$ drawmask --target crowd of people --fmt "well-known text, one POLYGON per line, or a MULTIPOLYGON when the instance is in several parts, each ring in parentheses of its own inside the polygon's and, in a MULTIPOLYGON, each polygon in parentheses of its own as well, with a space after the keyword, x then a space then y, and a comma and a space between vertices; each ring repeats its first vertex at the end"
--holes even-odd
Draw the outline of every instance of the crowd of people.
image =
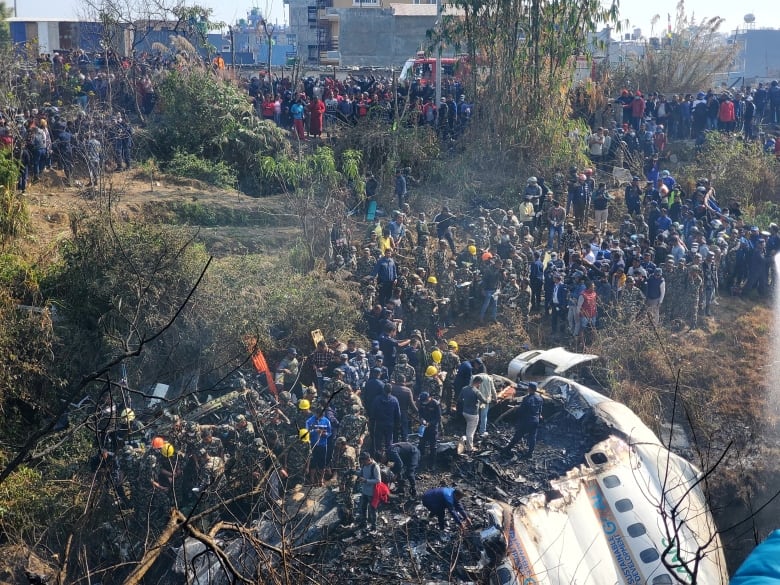
MULTIPOLYGON (((172 506, 207 508, 230 489, 250 490, 262 482, 270 503, 278 501, 290 481, 337 489, 345 522, 357 521, 373 531, 377 528, 377 509, 388 497, 378 486, 394 483, 396 493, 419 499, 443 529, 446 509, 459 527, 469 525, 460 490, 441 486, 418 494, 417 469, 437 467, 437 445, 444 429, 463 428, 466 453, 491 432, 487 414, 499 395, 481 357, 461 354, 458 342, 448 334, 452 327, 498 321, 510 327, 536 322, 544 324, 552 342, 566 336, 573 346, 583 347, 602 329, 618 326, 695 328, 716 314, 719 295, 767 295, 775 280, 773 257, 780 248, 780 228, 746 224, 737 199, 719 197, 715 185, 703 177, 689 194, 659 162, 670 140, 696 138, 707 130, 740 131, 753 140, 760 125, 779 122, 780 92, 776 82, 735 96, 710 92, 672 98, 626 91, 617 99, 623 117, 587 136, 587 147, 594 166, 555 174, 548 183, 541 177, 528 177, 511 209, 481 209, 473 217, 441 205, 432 217, 410 208, 404 172, 397 173, 395 186, 398 208, 389 218, 375 217, 362 237, 352 238, 343 218, 331 227, 333 258, 327 272, 360 283, 367 341, 326 339, 302 360, 294 347, 273 367, 278 393, 264 398, 248 388, 223 424, 208 425, 175 417, 153 437, 130 409, 104 403, 95 426, 103 429, 97 465, 109 471, 119 498, 141 522, 172 506), (647 157, 646 178, 635 176, 620 193, 609 190, 605 170, 619 163, 623 150, 647 157)), ((448 80, 442 103, 435 104, 431 86, 413 82, 395 89, 388 78, 354 75, 343 80, 306 78, 295 88, 288 78, 250 77, 244 84, 259 116, 291 130, 298 139, 317 138, 336 120, 351 124, 371 115, 392 120, 401 109, 412 123, 433 125, 444 139, 456 139, 468 125, 473 111, 457 80, 448 80)), ((80 156, 93 183, 109 167, 119 171, 132 165, 132 126, 120 115, 98 118, 81 114, 66 120, 55 105, 0 116, 0 147, 12 149, 23 163, 21 191, 50 167, 62 169, 68 181, 80 156)), ((86 110, 90 100, 107 101, 117 68, 138 66, 126 59, 112 58, 104 71, 95 73, 84 56, 74 53, 71 68, 59 54, 24 80, 56 103, 70 86, 73 100, 86 110)), ((528 384, 512 438, 504 441, 503 455, 510 458, 524 441, 523 457, 533 457, 542 401, 534 384, 528 384)), ((154 108, 154 75, 167 65, 147 56, 137 78, 146 114, 154 108)), ((770 150, 780 152, 780 140, 770 150)))

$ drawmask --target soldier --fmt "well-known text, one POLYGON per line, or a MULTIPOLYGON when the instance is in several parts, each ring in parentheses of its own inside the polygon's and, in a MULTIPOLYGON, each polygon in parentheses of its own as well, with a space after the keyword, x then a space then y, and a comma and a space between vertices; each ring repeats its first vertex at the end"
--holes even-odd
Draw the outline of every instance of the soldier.
POLYGON ((490 232, 484 217, 479 217, 474 228, 473 238, 478 249, 483 250, 488 250, 490 246, 490 232))
POLYGON ((138 480, 140 476, 140 471, 141 461, 143 453, 130 445, 126 445, 120 452, 119 457, 119 473, 117 485, 118 496, 125 506, 132 507, 131 500, 139 494, 134 490, 138 489, 138 480))
POLYGON ((338 475, 339 495, 338 499, 343 511, 342 524, 351 524, 354 514, 354 504, 352 496, 354 491, 356 477, 357 463, 357 456, 355 448, 348 444, 347 439, 343 436, 339 436, 335 442, 335 450, 332 468, 338 475))
POLYGON ((668 256, 664 264, 664 273, 666 281, 666 293, 668 302, 661 306, 662 313, 670 322, 681 317, 680 311, 681 305, 681 293, 685 282, 681 279, 686 276, 675 266, 673 256, 668 256))
POLYGON ((208 455, 214 457, 223 457, 225 452, 223 443, 221 439, 213 435, 213 427, 201 427, 201 440, 198 446, 201 449, 205 450, 208 455))
POLYGON ((440 309, 442 313, 441 317, 444 323, 449 324, 453 322, 453 316, 455 309, 457 290, 455 278, 455 270, 457 266, 456 261, 450 261, 448 267, 438 281, 440 294, 443 302, 447 298, 447 303, 440 304, 440 309))
MULTIPOLYGON (((425 331, 429 331, 433 323, 434 314, 437 307, 433 290, 424 288, 418 288, 415 292, 412 302, 414 307, 414 324, 415 328, 425 331)), ((437 278, 431 275, 428 279, 428 286, 435 287, 438 283, 437 278)))
POLYGON ((415 266, 417 269, 421 268, 425 269, 426 273, 430 272, 431 266, 428 249, 428 241, 427 236, 423 236, 419 241, 417 246, 415 249, 415 266))
POLYGON ((705 316, 712 316, 711 312, 711 308, 715 302, 715 295, 718 285, 718 265, 715 252, 711 250, 707 252, 707 257, 702 265, 703 291, 703 297, 702 302, 705 316))
POLYGON ((376 264, 376 259, 372 256, 370 248, 363 248, 362 255, 356 262, 355 277, 357 280, 361 280, 372 275, 376 264))
POLYGON ((390 381, 396 384, 406 385, 413 387, 416 382, 416 372, 413 366, 409 365, 409 358, 407 354, 401 353, 398 357, 398 362, 395 367, 390 381))
POLYGON ((432 393, 431 389, 438 390, 438 388, 434 388, 429 385, 428 391, 431 396, 440 397, 448 412, 454 399, 454 382, 455 374, 461 362, 460 358, 457 354, 459 347, 456 341, 451 340, 447 342, 447 351, 444 352, 440 364, 440 369, 445 378, 441 384, 441 394, 432 393))
POLYGON ((350 413, 343 417, 341 421, 340 431, 343 437, 346 438, 348 444, 357 450, 361 449, 368 431, 368 419, 362 413, 362 407, 358 404, 352 404, 350 413))
POLYGON ((618 304, 619 308, 619 313, 622 318, 623 323, 634 322, 644 306, 645 302, 644 295, 640 289, 635 286, 635 278, 629 275, 626 279, 625 288, 621 291, 618 304))
MULTIPOLYGON (((191 490, 195 497, 200 500, 199 508, 204 509, 212 508, 216 504, 219 490, 224 481, 224 462, 222 458, 218 456, 210 455, 206 448, 201 448, 198 453, 198 475, 195 487, 191 490)), ((208 526, 217 515, 213 513, 204 518, 204 525, 208 526)))
POLYGON ((569 261, 569 250, 574 250, 578 253, 582 247, 580 235, 578 231, 574 229, 574 224, 568 221, 565 225, 565 230, 561 238, 561 248, 564 252, 564 261, 567 265, 569 261))
POLYGON ((702 274, 702 268, 695 264, 688 267, 687 271, 688 275, 687 286, 683 300, 688 322, 691 329, 696 329, 698 324, 698 319, 699 309, 704 281, 702 274))
POLYGON ((421 212, 418 214, 418 218, 416 224, 416 232, 418 245, 422 238, 429 238, 430 234, 430 229, 428 224, 426 220, 425 214, 421 212))
POLYGON ((441 379, 439 371, 435 365, 429 365, 426 369, 424 378, 421 390, 428 393, 432 397, 436 399, 441 399, 443 394, 443 383, 441 379))
POLYGON ((255 436, 255 431, 254 426, 247 418, 244 414, 238 414, 235 419, 235 423, 234 427, 235 431, 235 437, 238 448, 242 447, 246 447, 254 444, 255 436))
MULTIPOLYGON (((333 370, 331 379, 326 388, 326 398, 333 398, 342 394, 346 394, 350 389, 350 385, 344 381, 344 371, 338 368, 333 370)), ((344 363, 346 363, 347 358, 346 354, 342 354, 344 363)))
POLYGON ((438 250, 435 251, 433 255, 434 273, 437 278, 446 271, 449 261, 448 245, 446 240, 439 240, 438 245, 438 250))
POLYGON ((297 441, 294 436, 290 438, 290 443, 287 450, 286 461, 286 467, 290 478, 299 481, 303 481, 308 477, 309 469, 309 461, 311 453, 311 445, 309 439, 309 431, 304 427, 298 430, 297 435, 297 441))
MULTIPOLYGON (((523 277, 520 281, 514 302, 522 317, 523 324, 527 324, 529 318, 532 292, 527 278, 523 277)), ((514 276, 510 281, 510 282, 514 280, 514 276)))

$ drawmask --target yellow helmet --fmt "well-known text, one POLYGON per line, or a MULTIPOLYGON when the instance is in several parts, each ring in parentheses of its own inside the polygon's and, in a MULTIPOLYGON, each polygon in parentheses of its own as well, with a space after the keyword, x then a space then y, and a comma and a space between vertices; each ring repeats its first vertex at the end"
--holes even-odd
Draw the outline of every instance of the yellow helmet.
POLYGON ((298 402, 298 409, 303 411, 304 410, 309 410, 311 406, 309 400, 304 399, 300 399, 298 402))
POLYGON ((434 363, 438 364, 441 362, 443 355, 441 351, 437 349, 434 349, 431 353, 431 357, 434 363))
POLYGON ((301 428, 298 432, 299 438, 302 442, 309 442, 309 431, 305 428, 301 428))
POLYGON ((170 458, 174 455, 175 451, 174 446, 167 442, 162 446, 161 450, 161 454, 166 457, 170 458))
POLYGON ((458 351, 459 347, 458 343, 456 341, 452 340, 448 342, 448 347, 453 350, 456 351, 458 351))
POLYGON ((433 377, 437 375, 438 374, 438 370, 435 366, 431 365, 429 366, 428 366, 424 374, 428 377, 433 377))
POLYGON ((469 254, 474 255, 476 255, 477 251, 477 250, 476 246, 472 245, 470 245, 469 244, 468 249, 469 254))
POLYGON ((430 276, 427 278, 427 282, 430 284, 438 284, 438 281, 436 277, 434 276, 430 276))

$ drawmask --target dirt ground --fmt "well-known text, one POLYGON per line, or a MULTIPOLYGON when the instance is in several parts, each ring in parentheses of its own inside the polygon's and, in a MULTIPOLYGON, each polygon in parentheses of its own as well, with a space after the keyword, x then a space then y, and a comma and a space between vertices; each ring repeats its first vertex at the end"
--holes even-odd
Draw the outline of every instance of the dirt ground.
POLYGON ((220 256, 245 253, 271 251, 293 240, 298 234, 295 218, 285 212, 285 199, 281 196, 258 199, 237 192, 218 189, 198 181, 157 176, 152 180, 141 170, 105 174, 103 196, 97 197, 84 181, 75 180, 72 185, 67 185, 61 172, 52 170, 44 173, 39 183, 30 186, 24 196, 28 204, 31 225, 27 243, 33 248, 44 248, 71 234, 70 222, 72 217, 110 206, 119 217, 128 220, 186 224, 200 227, 199 237, 214 255, 220 256), (219 222, 221 217, 238 219, 242 225, 231 225, 219 222))

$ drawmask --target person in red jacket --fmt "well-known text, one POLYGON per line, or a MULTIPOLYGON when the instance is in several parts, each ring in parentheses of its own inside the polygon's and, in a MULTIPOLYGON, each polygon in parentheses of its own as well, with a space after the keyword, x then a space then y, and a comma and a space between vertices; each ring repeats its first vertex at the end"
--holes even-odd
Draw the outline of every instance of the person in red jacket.
POLYGON ((724 93, 719 106, 718 117, 718 129, 722 132, 734 132, 736 125, 736 119, 734 103, 729 95, 724 93))
POLYGON ((632 122, 634 129, 638 131, 644 117, 646 104, 641 92, 637 91, 632 103, 631 108, 632 122))
POLYGON ((322 135, 322 131, 324 118, 324 114, 326 109, 325 104, 314 95, 308 107, 309 117, 310 115, 309 126, 309 135, 318 137, 322 135))

